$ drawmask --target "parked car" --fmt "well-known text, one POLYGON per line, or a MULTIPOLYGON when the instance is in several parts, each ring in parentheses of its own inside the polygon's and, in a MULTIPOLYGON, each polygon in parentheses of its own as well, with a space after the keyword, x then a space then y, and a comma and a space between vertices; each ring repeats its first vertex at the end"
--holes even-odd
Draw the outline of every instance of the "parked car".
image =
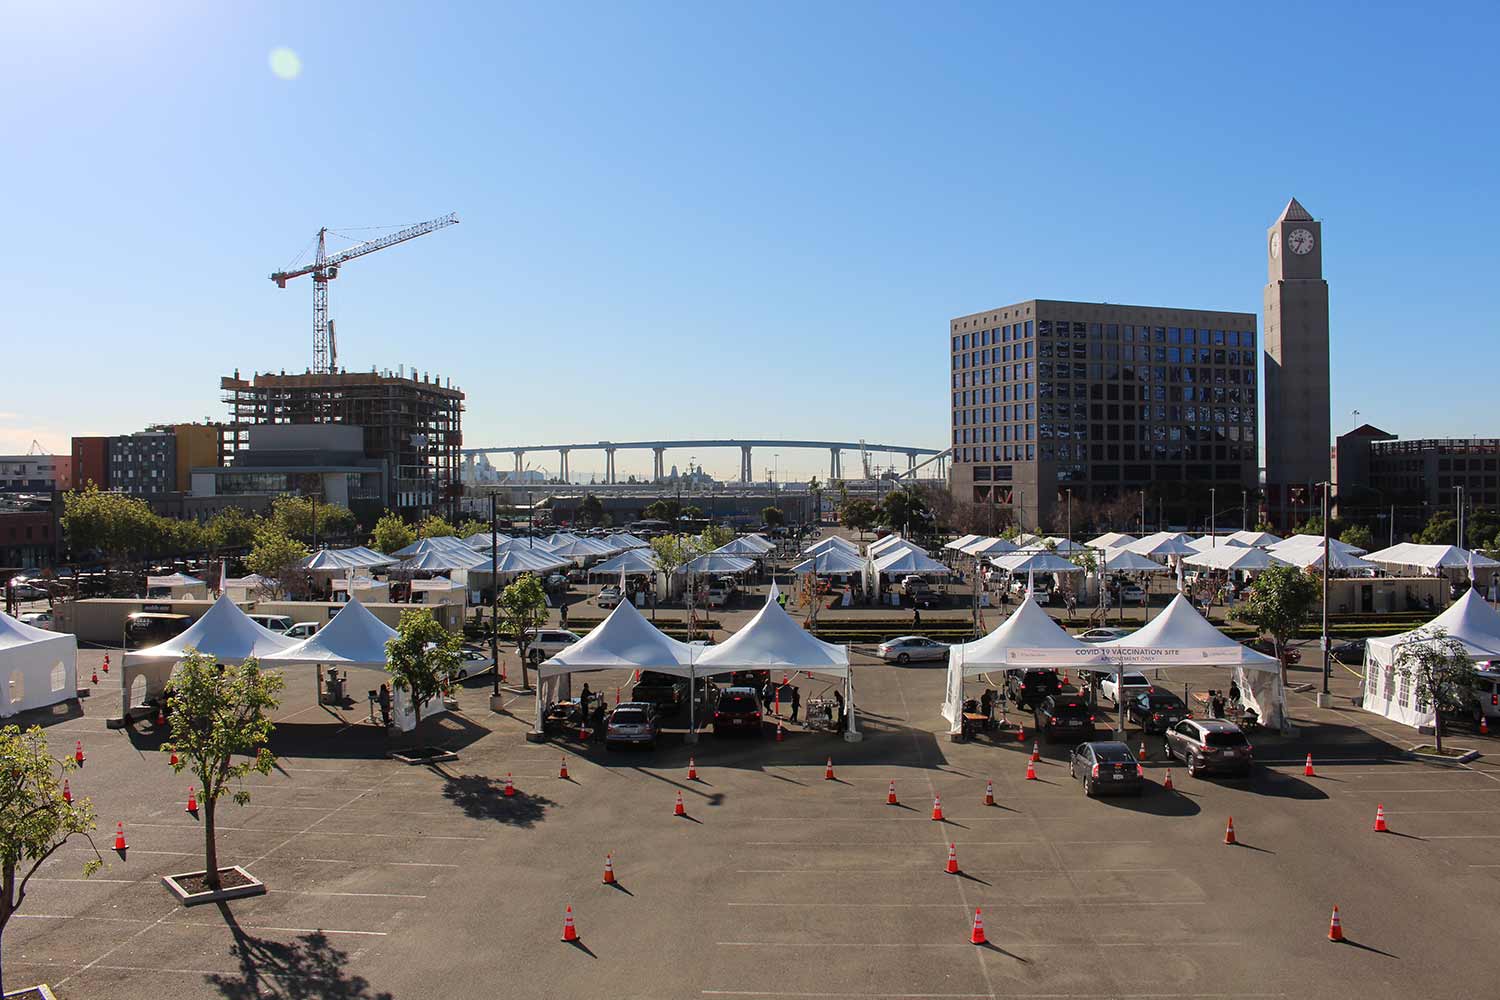
POLYGON ((901 580, 900 588, 903 594, 910 597, 924 596, 930 592, 931 588, 927 580, 917 575, 908 575, 901 580))
POLYGON ((1477 726, 1481 716, 1485 717, 1491 724, 1500 719, 1500 670, 1480 668, 1476 670, 1473 691, 1475 699, 1472 722, 1477 726))
MULTIPOLYGON (((1245 640, 1244 644, 1250 648, 1272 657, 1276 656, 1274 643, 1268 639, 1245 640)), ((1301 651, 1288 645, 1283 654, 1283 663, 1288 666, 1301 662, 1301 651)))
POLYGON ((1125 583, 1120 590, 1120 602, 1125 603, 1141 604, 1145 602, 1146 596, 1146 592, 1139 584, 1133 583, 1125 583))
POLYGON ((719 608, 724 607, 732 601, 738 589, 736 584, 731 578, 720 578, 713 581, 708 590, 708 604, 710 608, 719 608))
POLYGON ((1070 753, 1070 775, 1082 782, 1084 794, 1089 797, 1106 793, 1141 794, 1144 787, 1143 770, 1125 743, 1113 741, 1081 743, 1070 753))
POLYGON ((30 625, 36 628, 49 629, 53 628, 53 613, 49 611, 27 613, 20 615, 18 620, 24 624, 30 625))
POLYGON ((1244 775, 1248 775, 1253 764, 1253 748, 1239 727, 1224 720, 1206 719, 1187 719, 1166 730, 1165 744, 1168 757, 1180 759, 1186 764, 1189 774, 1195 777, 1208 771, 1244 775))
POLYGON ((1366 641, 1363 637, 1349 640, 1340 641, 1333 644, 1330 651, 1333 657, 1343 663, 1352 665, 1362 663, 1365 655, 1366 641))
POLYGON ((621 589, 616 583, 603 586, 595 599, 597 604, 601 609, 614 609, 621 601, 621 589))
POLYGON ((878 646, 876 655, 885 662, 892 662, 903 665, 915 661, 947 660, 949 646, 945 644, 923 636, 902 636, 885 641, 878 646))
POLYGON ((274 632, 284 633, 295 624, 292 618, 286 615, 252 614, 247 616, 252 621, 274 632))
POLYGON ((712 716, 712 725, 715 736, 721 736, 730 733, 749 733, 758 737, 761 733, 762 709, 758 693, 754 689, 746 687, 730 687, 722 692, 712 716))
POLYGON ((1039 669, 1027 670, 1013 669, 1007 670, 1005 683, 1007 696, 1024 710, 1040 704, 1047 696, 1059 693, 1061 689, 1061 682, 1057 671, 1052 669, 1039 669))
POLYGON ((315 635, 321 624, 317 622, 297 622, 282 633, 285 637, 293 639, 305 639, 315 635))
POLYGON ((649 703, 655 706, 661 715, 674 715, 686 702, 688 695, 688 682, 687 678, 649 670, 643 670, 631 693, 631 701, 639 703, 649 703))
POLYGON ((527 651, 528 661, 534 666, 555 655, 581 639, 577 634, 565 629, 541 629, 533 632, 533 640, 527 651))
POLYGON ((761 690, 770 679, 770 670, 740 670, 732 672, 729 676, 729 687, 747 687, 757 691, 761 690))
POLYGON ((552 593, 566 592, 569 586, 569 581, 568 576, 562 573, 555 572, 550 574, 545 578, 544 585, 545 590, 552 593))
POLYGON ((660 729, 658 712, 655 705, 648 702, 631 701, 616 706, 607 717, 604 740, 606 748, 612 750, 622 746, 643 746, 654 749, 660 729))
POLYGON ((1160 687, 1153 687, 1148 690, 1136 693, 1127 700, 1127 718, 1138 725, 1145 733, 1162 733, 1179 722, 1190 717, 1189 709, 1178 696, 1160 687))
POLYGON ((456 675, 460 681, 489 672, 494 669, 494 662, 489 655, 488 651, 479 647, 465 645, 460 650, 461 662, 456 675))
POLYGON ((1093 643, 1099 643, 1111 641, 1129 634, 1133 630, 1124 628, 1112 627, 1095 627, 1079 633, 1075 637, 1082 642, 1093 643))
POLYGON ((1075 740, 1080 737, 1092 738, 1095 731, 1095 719, 1089 707, 1076 696, 1058 694, 1046 696, 1033 712, 1036 731, 1049 743, 1062 739, 1075 740))
POLYGON ((1121 699, 1120 686, 1123 678, 1123 688, 1124 696, 1127 700, 1135 694, 1152 689, 1152 683, 1143 673, 1126 671, 1122 676, 1115 673, 1103 673, 1099 680, 1099 693, 1110 700, 1112 704, 1118 705, 1121 699))

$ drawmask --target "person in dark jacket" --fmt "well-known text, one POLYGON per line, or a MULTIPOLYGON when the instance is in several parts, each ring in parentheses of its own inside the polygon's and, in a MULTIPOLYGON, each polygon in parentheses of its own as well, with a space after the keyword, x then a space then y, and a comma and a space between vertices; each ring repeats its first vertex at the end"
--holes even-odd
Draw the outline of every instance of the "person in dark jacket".
POLYGON ((383 683, 378 692, 377 699, 382 719, 382 725, 387 728, 390 726, 391 720, 390 716, 391 710, 391 693, 389 685, 383 683))
POLYGON ((790 720, 797 723, 800 706, 800 687, 793 685, 791 688, 791 693, 790 697, 791 705, 790 720))

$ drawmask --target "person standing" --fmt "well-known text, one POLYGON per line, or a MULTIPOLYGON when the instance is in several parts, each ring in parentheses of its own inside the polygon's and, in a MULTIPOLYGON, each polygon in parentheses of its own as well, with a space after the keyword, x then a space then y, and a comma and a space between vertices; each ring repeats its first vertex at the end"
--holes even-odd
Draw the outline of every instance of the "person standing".
POLYGON ((833 693, 833 697, 837 707, 837 718, 835 721, 835 731, 841 733, 845 731, 847 720, 846 715, 845 702, 842 694, 839 690, 835 689, 833 693))
POLYGON ((790 721, 797 722, 800 708, 800 688, 794 684, 791 688, 790 700, 791 704, 790 721))
POLYGON ((391 691, 388 684, 382 683, 377 695, 377 699, 382 720, 382 727, 389 728, 391 721, 391 691))

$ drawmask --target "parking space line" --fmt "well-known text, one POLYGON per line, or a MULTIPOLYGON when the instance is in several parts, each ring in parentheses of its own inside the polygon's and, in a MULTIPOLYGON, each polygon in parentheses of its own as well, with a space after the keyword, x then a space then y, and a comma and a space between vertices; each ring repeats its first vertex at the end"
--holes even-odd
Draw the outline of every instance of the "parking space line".
MULTIPOLYGON (((418 833, 408 834, 384 834, 365 831, 317 830, 305 829, 291 834, 284 842, 250 863, 264 859, 284 847, 292 840, 302 836, 336 836, 361 839, 377 838, 382 839, 458 841, 467 842, 482 842, 487 838, 479 837, 418 833)), ((246 827, 216 826, 217 831, 268 834, 287 834, 286 830, 246 827)), ((176 829, 185 831, 192 829, 179 823, 134 822, 132 826, 139 827, 176 829)))
POLYGON ((1483 788, 1475 789, 1445 788, 1362 788, 1355 790, 1340 790, 1341 794, 1348 796, 1362 796, 1376 793, 1391 794, 1405 793, 1414 794, 1457 794, 1500 793, 1500 788, 1483 788))
MULTIPOLYGON (((967 908, 967 903, 911 903, 907 902, 850 904, 842 901, 831 902, 827 901, 795 902, 768 901, 764 902, 727 902, 725 906, 745 908, 771 908, 775 907, 794 908, 846 908, 853 906, 868 908, 913 908, 922 909, 967 908)), ((1062 906, 1085 905, 1090 907, 1113 906, 1207 906, 1207 900, 1154 901, 1120 900, 1082 896, 1058 901, 1028 902, 1005 902, 1006 908, 1042 908, 1062 906)))
POLYGON ((1492 834, 1488 835, 1427 835, 1422 839, 1431 840, 1448 840, 1471 839, 1500 839, 1500 834, 1492 834))
POLYGON ((700 991, 700 995, 775 998, 869 998, 873 1000, 1279 1000, 1286 997, 1286 993, 1166 993, 1128 994, 1119 992, 1099 993, 997 993, 993 991, 982 993, 929 993, 907 992, 896 993, 799 991, 731 990, 705 990, 700 991))
MULTIPOLYGON (((892 871, 930 871, 933 866, 929 863, 898 866, 888 866, 878 869, 828 869, 804 868, 737 870, 735 874, 789 874, 812 875, 881 874, 886 874, 892 871)), ((1070 869, 1075 874, 1154 873, 1176 872, 1176 868, 1114 868, 1070 869)), ((1042 875, 1063 874, 1059 869, 1003 869, 1005 875, 1042 875)), ((957 841, 967 846, 969 842, 957 841)))
MULTIPOLYGON (((919 841, 901 842, 895 841, 861 842, 841 841, 834 843, 788 841, 746 841, 743 846, 764 846, 831 849, 837 850, 849 847, 931 847, 931 841, 919 841)), ((1034 839, 1011 841, 988 841, 962 840, 968 846, 1032 846, 1046 844, 1073 846, 1131 846, 1152 845, 1154 841, 1140 840, 1121 840, 1091 841, 1034 839)))
POLYGON ((307 896, 334 897, 381 898, 427 899, 427 894, 386 893, 378 892, 321 891, 303 890, 269 889, 268 892, 272 893, 289 894, 307 896))
MULTIPOLYGON (((369 936, 383 937, 388 936, 388 932, 382 931, 324 928, 287 927, 238 923, 237 928, 245 930, 267 931, 288 933, 369 936)), ((223 923, 188 921, 165 921, 165 926, 182 926, 205 927, 213 929, 232 930, 228 924, 223 923)))

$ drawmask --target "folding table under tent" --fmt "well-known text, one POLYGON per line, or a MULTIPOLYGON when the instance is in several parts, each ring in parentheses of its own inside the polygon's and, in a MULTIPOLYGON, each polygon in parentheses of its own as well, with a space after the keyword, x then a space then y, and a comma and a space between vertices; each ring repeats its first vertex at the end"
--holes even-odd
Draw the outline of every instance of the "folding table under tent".
POLYGON ((941 715, 950 722, 950 734, 961 732, 965 679, 995 670, 1018 669, 1053 669, 1104 668, 1110 664, 1096 645, 1083 642, 1070 635, 1028 594, 1014 612, 994 630, 978 640, 950 646, 945 699, 941 715))
MULTIPOLYGON (((375 687, 386 680, 385 667, 387 660, 386 643, 399 634, 376 617, 356 598, 351 598, 328 623, 316 633, 277 652, 261 656, 258 662, 264 667, 280 667, 306 664, 381 671, 375 687)), ((409 732, 415 729, 416 719, 408 693, 393 689, 391 716, 399 730, 409 732)), ((423 706, 422 717, 426 718, 446 710, 439 695, 423 706)))
POLYGON ((863 738, 858 730, 854 691, 847 647, 826 642, 815 637, 789 616, 778 600, 779 595, 773 584, 766 603, 750 622, 721 644, 708 648, 690 669, 691 676, 708 676, 742 670, 759 670, 832 674, 843 679, 844 712, 849 720, 844 735, 845 741, 858 742, 863 738))
POLYGON ((1185 667, 1228 667, 1247 705, 1255 709, 1263 725, 1280 729, 1286 726, 1286 704, 1280 664, 1277 659, 1254 650, 1228 637, 1204 618, 1184 595, 1178 594, 1160 614, 1140 629, 1121 638, 1097 644, 1117 669, 1165 669, 1185 667))
POLYGON ((1410 673, 1397 667, 1402 646, 1433 639, 1433 630, 1440 629, 1461 643, 1472 662, 1500 661, 1500 614, 1472 588, 1424 627, 1392 636, 1368 639, 1365 648, 1363 689, 1361 705, 1365 710, 1418 729, 1431 731, 1436 718, 1431 707, 1418 705, 1410 673))
POLYGON ((78 697, 76 671, 77 641, 75 635, 50 631, 25 624, 4 613, 0 612, 0 696, 0 717, 9 717, 25 711, 72 700, 78 697))
POLYGON ((253 621, 227 596, 220 596, 204 615, 183 632, 161 644, 136 651, 127 651, 122 655, 119 672, 121 688, 121 723, 128 717, 132 706, 132 688, 137 678, 143 680, 143 692, 137 704, 143 704, 164 692, 176 664, 192 650, 208 655, 225 664, 236 665, 251 657, 260 658, 285 649, 297 641, 265 628, 253 621))

